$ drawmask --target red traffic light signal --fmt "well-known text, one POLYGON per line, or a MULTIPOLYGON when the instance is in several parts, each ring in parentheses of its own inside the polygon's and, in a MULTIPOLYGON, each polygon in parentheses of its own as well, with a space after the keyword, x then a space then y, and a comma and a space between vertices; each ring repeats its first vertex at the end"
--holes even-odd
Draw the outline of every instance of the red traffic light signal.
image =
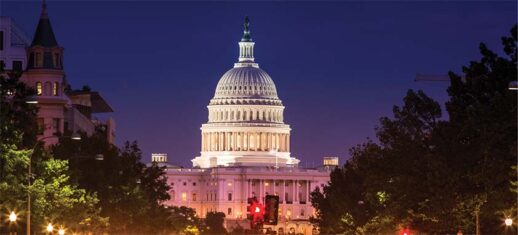
POLYGON ((254 197, 252 198, 248 198, 247 215, 247 219, 251 221, 251 228, 255 228, 263 224, 264 216, 264 206, 257 200, 258 199, 254 197))

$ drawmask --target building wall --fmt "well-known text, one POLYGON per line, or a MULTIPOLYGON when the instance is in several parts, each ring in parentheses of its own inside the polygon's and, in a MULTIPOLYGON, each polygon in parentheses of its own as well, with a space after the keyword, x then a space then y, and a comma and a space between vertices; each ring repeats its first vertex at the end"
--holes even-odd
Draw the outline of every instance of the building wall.
POLYGON ((3 35, 3 37, 0 41, 3 41, 2 45, 0 45, 0 61, 3 61, 5 64, 5 70, 12 70, 13 61, 20 61, 22 64, 22 68, 25 69, 27 65, 26 48, 30 43, 27 37, 16 25, 13 20, 9 17, 0 17, 0 32, 1 30, 0 36, 3 35))
POLYGON ((209 210, 226 213, 227 228, 230 229, 238 224, 247 226, 246 215, 247 198, 256 196, 262 202, 266 195, 276 195, 280 196, 279 225, 275 229, 292 224, 297 224, 298 229, 310 232, 313 228, 308 219, 314 212, 309 199, 310 192, 328 183, 330 170, 321 169, 283 168, 276 169, 272 167, 221 167, 219 168, 200 169, 190 168, 169 168, 167 171, 168 183, 171 187, 170 194, 172 199, 164 203, 171 206, 187 206, 195 209, 198 215, 203 218, 209 210))

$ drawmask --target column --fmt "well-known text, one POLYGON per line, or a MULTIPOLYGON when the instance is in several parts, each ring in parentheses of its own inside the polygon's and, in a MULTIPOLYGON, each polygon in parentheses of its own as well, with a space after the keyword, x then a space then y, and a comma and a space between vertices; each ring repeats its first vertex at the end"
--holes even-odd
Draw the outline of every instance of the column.
POLYGON ((296 191, 295 193, 296 187, 296 180, 292 180, 292 198, 293 204, 296 200, 296 191))
POLYGON ((273 186, 272 184, 273 189, 273 193, 271 194, 275 195, 276 191, 276 181, 274 178, 272 181, 273 186))
POLYGON ((247 185, 246 198, 244 199, 248 199, 251 195, 251 180, 249 179, 247 179, 247 185))
POLYGON ((290 137, 288 133, 287 136, 287 152, 290 152, 290 137))
POLYGON ((263 203, 264 186, 264 183, 262 179, 260 179, 259 182, 260 186, 259 184, 259 195, 258 200, 261 202, 259 203, 263 203))
POLYGON ((306 203, 309 203, 310 193, 311 193, 310 188, 310 181, 308 180, 306 180, 306 203))
POLYGON ((285 198, 286 192, 286 180, 284 180, 282 181, 283 185, 282 196, 283 200, 282 200, 285 205, 286 203, 286 196, 285 198))
POLYGON ((201 151, 205 151, 205 146, 204 148, 205 142, 205 135, 203 132, 201 135, 202 138, 201 151))

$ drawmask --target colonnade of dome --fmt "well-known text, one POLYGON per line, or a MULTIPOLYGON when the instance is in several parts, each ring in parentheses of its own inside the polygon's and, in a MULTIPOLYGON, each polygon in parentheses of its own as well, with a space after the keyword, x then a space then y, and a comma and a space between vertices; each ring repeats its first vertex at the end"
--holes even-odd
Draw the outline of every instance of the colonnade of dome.
POLYGON ((265 106, 258 106, 251 105, 247 106, 209 106, 209 116, 208 121, 209 123, 222 122, 264 122, 283 123, 283 106, 275 106, 271 107, 265 106))
POLYGON ((202 134, 202 151, 207 151, 211 152, 218 151, 269 151, 274 150, 280 152, 289 152, 290 145, 289 142, 289 134, 282 133, 260 132, 210 132, 202 134))

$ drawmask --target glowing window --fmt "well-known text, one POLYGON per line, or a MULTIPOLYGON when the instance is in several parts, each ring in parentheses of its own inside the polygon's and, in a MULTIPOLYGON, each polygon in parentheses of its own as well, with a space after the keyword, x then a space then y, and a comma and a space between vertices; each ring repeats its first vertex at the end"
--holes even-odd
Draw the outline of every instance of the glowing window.
POLYGON ((183 192, 181 195, 182 201, 185 201, 183 202, 187 201, 187 193, 183 192))
POLYGON ((38 95, 42 95, 42 84, 41 82, 37 82, 36 85, 37 96, 38 95))
POLYGON ((53 90, 53 94, 54 96, 58 96, 59 87, 59 83, 58 82, 54 82, 53 90))

